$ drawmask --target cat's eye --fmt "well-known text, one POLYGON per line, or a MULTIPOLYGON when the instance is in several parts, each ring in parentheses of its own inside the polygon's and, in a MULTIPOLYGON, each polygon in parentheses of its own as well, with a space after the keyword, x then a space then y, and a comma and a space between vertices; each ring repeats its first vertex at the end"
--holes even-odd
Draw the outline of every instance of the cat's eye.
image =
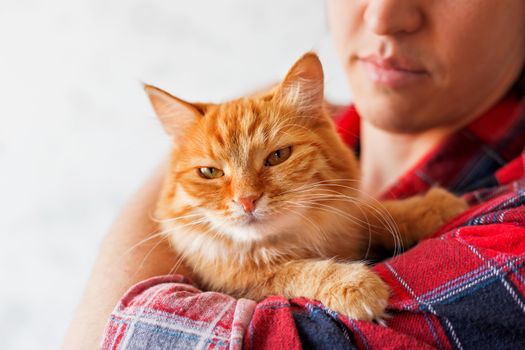
POLYGON ((272 166, 277 165, 283 162, 289 158, 291 154, 291 146, 290 146, 277 150, 273 152, 266 158, 265 162, 265 166, 272 166))
POLYGON ((221 170, 213 167, 203 167, 198 169, 198 172, 201 177, 208 179, 215 179, 223 176, 224 174, 225 173, 221 170))

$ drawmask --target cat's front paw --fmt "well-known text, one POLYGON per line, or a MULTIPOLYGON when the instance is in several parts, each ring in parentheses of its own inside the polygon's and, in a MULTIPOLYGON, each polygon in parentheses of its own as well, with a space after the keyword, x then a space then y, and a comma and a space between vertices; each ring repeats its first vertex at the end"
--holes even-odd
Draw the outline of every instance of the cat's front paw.
POLYGON ((385 309, 388 303, 389 293, 389 288, 385 282, 365 265, 360 263, 354 263, 352 264, 335 264, 335 271, 330 274, 323 283, 318 298, 324 305, 337 312, 345 315, 353 319, 362 320, 374 320, 385 318, 385 309))
POLYGON ((425 198, 430 204, 436 208, 437 215, 435 216, 440 218, 440 223, 437 225, 438 227, 465 211, 469 207, 464 199, 453 194, 440 187, 433 187, 426 193, 425 198))

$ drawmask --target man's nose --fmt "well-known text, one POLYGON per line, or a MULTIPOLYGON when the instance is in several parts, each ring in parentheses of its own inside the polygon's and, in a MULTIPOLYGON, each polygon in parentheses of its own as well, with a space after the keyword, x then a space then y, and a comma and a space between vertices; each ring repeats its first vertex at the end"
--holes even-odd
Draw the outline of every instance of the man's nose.
POLYGON ((369 0, 363 16, 366 24, 371 31, 378 35, 392 35, 402 33, 410 33, 418 31, 422 26, 424 19, 423 13, 416 3, 396 0, 369 0))

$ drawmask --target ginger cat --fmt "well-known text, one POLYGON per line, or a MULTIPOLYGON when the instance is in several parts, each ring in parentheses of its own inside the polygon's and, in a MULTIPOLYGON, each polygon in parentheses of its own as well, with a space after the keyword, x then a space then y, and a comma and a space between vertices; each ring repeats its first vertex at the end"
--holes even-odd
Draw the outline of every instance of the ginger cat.
POLYGON ((302 296, 319 300, 331 309, 356 319, 371 320, 383 315, 390 294, 387 285, 361 260, 378 256, 383 250, 392 254, 401 246, 409 246, 436 230, 440 225, 466 208, 464 201, 441 189, 434 188, 425 195, 397 201, 378 202, 368 198, 359 191, 359 166, 354 154, 340 139, 324 106, 322 65, 315 54, 307 53, 295 63, 282 82, 268 93, 217 104, 189 103, 147 84, 145 89, 157 115, 173 141, 171 168, 167 175, 156 213, 166 234, 185 265, 189 266, 198 285, 208 289, 257 300, 269 295, 282 295, 288 298, 302 296))

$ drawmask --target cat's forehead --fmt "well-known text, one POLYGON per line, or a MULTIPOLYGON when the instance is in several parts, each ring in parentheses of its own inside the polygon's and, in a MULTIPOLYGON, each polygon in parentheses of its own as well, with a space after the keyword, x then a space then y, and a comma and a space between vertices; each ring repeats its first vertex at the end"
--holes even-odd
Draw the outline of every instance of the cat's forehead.
POLYGON ((262 141, 257 138, 265 135, 268 137, 275 133, 276 129, 282 126, 283 119, 279 112, 279 109, 269 104, 247 99, 243 99, 219 105, 211 114, 206 116, 208 132, 223 141, 235 144, 239 142, 255 141, 262 141))
POLYGON ((216 105, 214 109, 211 109, 211 115, 207 116, 207 118, 216 120, 225 123, 251 123, 255 122, 261 124, 269 122, 274 118, 278 118, 278 113, 279 107, 274 103, 261 99, 240 98, 242 99, 230 101, 222 104, 216 105))
POLYGON ((248 99, 244 99, 214 106, 204 117, 202 128, 203 135, 206 139, 206 146, 207 152, 212 157, 224 159, 245 165, 252 159, 257 157, 268 148, 272 147, 286 136, 282 133, 286 123, 286 117, 281 110, 264 101, 256 101, 248 99))

